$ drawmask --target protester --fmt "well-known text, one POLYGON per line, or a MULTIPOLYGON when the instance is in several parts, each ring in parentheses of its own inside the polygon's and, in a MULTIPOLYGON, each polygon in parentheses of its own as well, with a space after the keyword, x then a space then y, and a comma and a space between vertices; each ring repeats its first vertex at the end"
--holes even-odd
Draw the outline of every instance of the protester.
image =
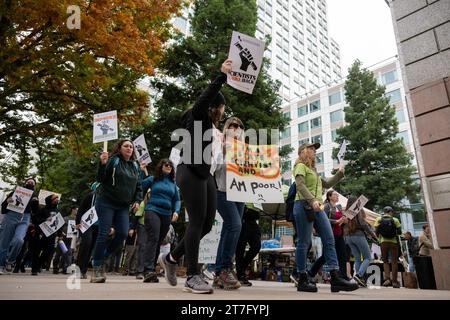
POLYGON ((415 272, 414 262, 413 261, 413 257, 417 256, 419 253, 419 241, 418 237, 416 237, 412 236, 411 232, 407 231, 406 233, 405 231, 404 237, 407 242, 408 252, 408 256, 409 272, 415 272))
MULTIPOLYGON (((10 272, 13 270, 16 259, 22 248, 29 224, 31 219, 31 215, 35 213, 39 208, 39 204, 38 199, 34 193, 33 194, 25 209, 23 215, 22 213, 7 209, 8 204, 13 202, 14 200, 12 196, 14 192, 11 192, 6 198, 2 204, 2 211, 4 217, 0 225, 0 275, 5 272, 10 272)), ((29 178, 25 182, 23 187, 30 190, 34 190, 36 182, 33 178, 29 178)))
POLYGON ((122 274, 125 275, 136 275, 137 266, 138 252, 137 240, 138 238, 136 230, 136 226, 130 221, 130 226, 127 238, 125 242, 125 247, 123 267, 124 267, 122 274))
MULTIPOLYGON (((344 238, 343 229, 343 225, 348 222, 347 218, 343 216, 343 212, 342 208, 340 204, 338 204, 339 198, 339 194, 331 188, 326 194, 326 199, 324 205, 324 211, 327 215, 331 225, 334 237, 335 248, 338 260, 339 266, 339 270, 342 278, 348 280, 346 266, 348 258, 347 257, 346 246, 344 238)), ((325 263, 325 256, 323 253, 322 256, 318 259, 315 262, 308 273, 310 278, 314 278, 320 269, 325 263)))
POLYGON ((244 133, 244 126, 241 120, 236 117, 230 117, 226 122, 223 129, 222 147, 220 148, 223 152, 222 156, 215 172, 215 176, 217 187, 217 205, 218 211, 223 220, 223 223, 216 257, 215 268, 215 275, 213 287, 227 290, 238 289, 241 285, 239 281, 235 276, 233 272, 233 257, 234 257, 241 230, 244 206, 243 202, 228 201, 226 191, 227 187, 226 178, 225 147, 227 140, 234 141, 234 138, 242 142, 244 133))
MULTIPOLYGON (((364 209, 361 210, 353 219, 349 220, 345 228, 346 232, 346 241, 350 248, 351 248, 352 254, 355 258, 355 271, 353 278, 360 286, 365 287, 367 286, 365 277, 367 269, 370 263, 371 253, 367 238, 373 239, 376 242, 378 242, 377 236, 371 226, 367 223, 364 209)), ((346 209, 347 211, 357 199, 354 195, 348 198, 346 209)))
POLYGON ((236 249, 236 269, 239 282, 244 286, 252 286, 252 283, 248 279, 246 272, 246 270, 250 264, 260 251, 261 247, 261 231, 257 221, 260 217, 259 212, 250 205, 246 204, 243 215, 242 222, 242 226, 236 249), (250 249, 246 252, 247 243, 250 249))
POLYGON ((142 185, 144 192, 151 188, 149 199, 145 207, 145 211, 144 224, 146 236, 146 241, 144 245, 144 282, 158 282, 157 274, 155 271, 155 258, 159 256, 161 242, 165 237, 169 230, 173 213, 180 211, 180 199, 178 189, 175 183, 175 175, 174 166, 171 160, 167 159, 162 159, 156 167, 154 176, 150 176, 143 180, 142 185))
POLYGON ((434 248, 432 241, 430 228, 428 224, 426 224, 422 226, 423 230, 419 238, 419 255, 424 256, 429 256, 431 255, 430 250, 433 250, 434 248))
POLYGON ((63 241, 67 250, 68 251, 64 252, 61 247, 57 245, 55 249, 55 254, 53 260, 53 274, 64 273, 62 274, 67 274, 67 269, 72 263, 72 259, 73 253, 71 247, 72 238, 68 238, 66 233, 68 226, 68 220, 75 220, 78 209, 77 207, 72 207, 70 212, 68 216, 64 217, 65 224, 58 230, 57 235, 57 241, 63 241))
POLYGON ((217 195, 215 182, 212 174, 214 170, 209 159, 203 159, 204 150, 211 144, 203 139, 205 131, 213 129, 213 123, 216 128, 223 115, 225 106, 225 98, 219 91, 227 79, 227 75, 231 70, 231 60, 227 59, 222 65, 221 70, 222 74, 215 79, 201 95, 192 108, 185 112, 182 118, 183 125, 190 133, 190 144, 184 146, 181 162, 177 168, 177 184, 180 189, 189 218, 189 222, 184 237, 170 254, 162 255, 159 260, 165 271, 166 280, 173 286, 177 285, 176 270, 177 261, 185 254, 185 259, 187 263, 187 278, 184 290, 193 293, 213 293, 213 289, 209 283, 200 276, 200 271, 198 267, 198 254, 200 240, 211 230, 217 207, 217 195), (202 141, 200 149, 198 141, 202 141), (201 130, 195 128, 201 125, 201 130))
POLYGON ((318 143, 301 145, 298 150, 298 158, 295 165, 293 174, 296 182, 297 192, 296 200, 294 206, 294 217, 299 235, 296 253, 297 270, 299 275, 299 279, 296 291, 314 292, 318 291, 315 283, 311 283, 308 278, 307 269, 307 255, 308 249, 311 244, 312 231, 314 222, 322 241, 326 265, 331 269, 331 292, 348 291, 352 291, 358 289, 358 285, 344 279, 339 273, 339 268, 336 253, 333 234, 331 226, 327 216, 323 210, 322 191, 322 187, 328 188, 333 186, 343 178, 344 174, 344 168, 342 165, 334 177, 327 179, 321 178, 318 174, 315 167, 316 151, 321 145, 318 143))
POLYGON ((393 286, 395 288, 399 288, 400 286, 397 280, 398 272, 398 257, 399 253, 398 248, 398 237, 401 233, 401 223, 397 218, 393 217, 394 211, 392 207, 386 205, 383 216, 376 219, 374 225, 376 230, 376 234, 379 240, 384 268, 384 278, 383 287, 393 286), (391 275, 389 265, 389 256, 392 267, 392 277, 391 275))
POLYGON ((100 157, 100 163, 97 176, 97 181, 101 183, 98 189, 98 193, 95 205, 99 223, 98 228, 98 234, 93 256, 93 266, 94 268, 91 282, 96 283, 102 283, 106 281, 105 272, 103 266, 105 258, 109 257, 123 242, 127 237, 129 225, 129 216, 130 204, 134 212, 137 209, 142 199, 141 179, 141 175, 139 166, 135 160, 132 141, 125 139, 118 142, 114 148, 110 159, 108 152, 103 152, 100 157), (115 235, 109 246, 106 246, 107 237, 111 227, 114 223, 115 235))

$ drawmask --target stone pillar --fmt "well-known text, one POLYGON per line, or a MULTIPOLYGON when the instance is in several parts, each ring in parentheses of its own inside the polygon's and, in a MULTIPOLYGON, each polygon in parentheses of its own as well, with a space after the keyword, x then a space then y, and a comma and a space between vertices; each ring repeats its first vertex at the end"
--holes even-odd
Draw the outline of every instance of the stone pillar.
POLYGON ((431 228, 434 248, 432 256, 437 288, 450 290, 450 109, 450 0, 385 0, 390 7, 396 36, 400 62, 404 81, 409 118, 411 124, 421 183, 427 214, 427 218, 431 228))

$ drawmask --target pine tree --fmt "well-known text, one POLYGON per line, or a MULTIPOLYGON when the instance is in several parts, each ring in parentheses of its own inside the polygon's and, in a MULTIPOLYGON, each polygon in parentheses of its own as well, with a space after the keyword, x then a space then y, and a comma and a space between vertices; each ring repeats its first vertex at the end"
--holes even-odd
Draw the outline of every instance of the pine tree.
MULTIPOLYGON (((147 144, 151 150, 152 158, 155 163, 160 159, 169 156, 171 147, 176 144, 170 141, 171 132, 180 127, 179 119, 183 111, 191 107, 200 94, 207 86, 210 81, 220 74, 220 66, 227 57, 233 29, 234 30, 254 37, 256 28, 257 14, 256 2, 252 0, 200 0, 195 2, 191 17, 192 35, 187 37, 180 34, 169 49, 163 61, 159 67, 160 77, 152 79, 151 86, 155 93, 154 116, 144 128, 147 144)), ((238 116, 244 123, 246 128, 261 129, 282 129, 288 123, 283 117, 279 107, 282 102, 277 94, 279 83, 271 80, 267 73, 269 61, 265 59, 252 95, 244 93, 225 85, 222 89, 227 101, 226 105, 225 116, 238 116)))
POLYGON ((401 139, 397 137, 398 129, 398 122, 395 116, 395 108, 389 104, 389 98, 385 97, 385 87, 378 84, 372 72, 362 68, 360 61, 356 60, 349 70, 349 74, 345 86, 345 93, 347 105, 345 109, 345 121, 347 125, 337 130, 337 142, 341 144, 343 140, 349 142, 344 160, 349 161, 345 170, 346 178, 338 185, 338 189, 345 194, 359 195, 364 194, 369 200, 367 208, 379 210, 388 205, 398 209, 402 207, 401 200, 406 197, 417 202, 418 186, 412 177, 416 170, 411 164, 412 157, 405 148, 401 139))

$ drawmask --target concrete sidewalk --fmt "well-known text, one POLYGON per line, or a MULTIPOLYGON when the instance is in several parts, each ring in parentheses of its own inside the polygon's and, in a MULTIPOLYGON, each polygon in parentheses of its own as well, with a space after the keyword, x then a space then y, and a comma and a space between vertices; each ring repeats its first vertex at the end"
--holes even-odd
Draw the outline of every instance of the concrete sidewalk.
POLYGON ((28 273, 24 274, 5 274, 0 276, 0 300, 8 299, 15 300, 25 299, 64 300, 147 300, 328 300, 377 300, 381 299, 406 300, 428 300, 432 299, 445 300, 450 300, 450 291, 409 289, 403 288, 398 289, 390 288, 363 288, 353 292, 331 293, 329 285, 318 284, 319 293, 298 293, 293 283, 284 283, 264 281, 252 281, 253 287, 243 287, 234 291, 215 290, 213 295, 201 295, 182 292, 185 278, 178 278, 178 287, 171 287, 166 283, 164 278, 159 278, 161 283, 145 283, 130 276, 108 275, 107 282, 103 284, 95 284, 89 283, 89 279, 80 280, 80 289, 68 289, 67 284, 70 275, 55 275, 45 272, 36 276, 32 276, 28 273))

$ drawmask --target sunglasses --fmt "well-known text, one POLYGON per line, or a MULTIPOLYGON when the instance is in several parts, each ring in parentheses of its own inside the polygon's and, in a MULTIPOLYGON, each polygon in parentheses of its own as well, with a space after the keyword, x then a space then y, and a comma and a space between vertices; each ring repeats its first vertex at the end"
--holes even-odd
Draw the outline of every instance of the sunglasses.
POLYGON ((163 166, 166 167, 172 167, 170 168, 174 167, 169 163, 164 163, 163 166))
POLYGON ((236 123, 233 123, 229 125, 229 128, 233 128, 236 129, 241 128, 239 129, 244 129, 244 126, 236 123))

